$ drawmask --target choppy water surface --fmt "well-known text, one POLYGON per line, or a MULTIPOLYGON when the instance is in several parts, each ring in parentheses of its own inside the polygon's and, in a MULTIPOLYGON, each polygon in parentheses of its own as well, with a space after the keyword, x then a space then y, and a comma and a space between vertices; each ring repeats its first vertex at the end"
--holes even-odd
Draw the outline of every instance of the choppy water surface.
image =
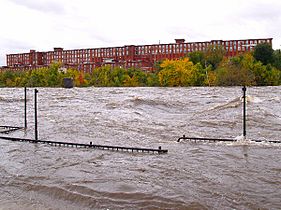
MULTIPOLYGON (((96 88, 52 89, 40 88, 38 96, 39 138, 45 140, 52 140, 85 143, 91 141, 96 144, 157 148, 161 146, 170 152, 166 155, 126 153, 50 146, 0 140, 0 209, 148 209, 281 209, 281 146, 264 143, 253 143, 241 142, 232 144, 220 143, 175 142, 181 136, 234 138, 242 134, 242 110, 240 98, 242 94, 241 86, 232 88, 96 88)), ((247 105, 248 119, 248 139, 281 140, 281 111, 280 107, 281 87, 269 87, 253 88, 247 90, 249 96, 247 105)), ((1 125, 23 126, 23 89, 5 89, 0 89, 0 109, 1 125)), ((18 131, 9 135, 21 137, 33 138, 34 129, 33 100, 33 89, 28 89, 28 118, 29 126, 26 132, 18 131)))

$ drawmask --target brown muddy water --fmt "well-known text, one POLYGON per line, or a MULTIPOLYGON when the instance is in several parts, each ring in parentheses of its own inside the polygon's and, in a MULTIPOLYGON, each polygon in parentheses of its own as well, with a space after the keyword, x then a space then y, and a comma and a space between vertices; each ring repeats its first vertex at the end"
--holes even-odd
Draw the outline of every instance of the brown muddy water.
MULTIPOLYGON (((240 97, 242 93, 241 87, 223 88, 205 88, 78 88, 70 89, 48 88, 39 88, 38 103, 39 139, 46 140, 101 144, 109 145, 154 148, 161 147, 170 151, 165 155, 105 151, 76 148, 55 147, 44 145, 0 140, 0 209, 76 209, 118 209, 234 209, 281 209, 281 145, 266 143, 251 143, 247 140, 236 143, 212 143, 176 142, 177 138, 183 135, 197 137, 236 138, 242 135, 242 109, 240 97)), ((249 87, 247 93, 248 97, 247 110, 247 139, 281 140, 281 87, 249 87)), ((23 89, 1 88, 0 93, 0 125, 23 126, 23 89)), ((34 138, 33 89, 28 89, 28 128, 26 132, 16 131, 8 136, 34 138)))

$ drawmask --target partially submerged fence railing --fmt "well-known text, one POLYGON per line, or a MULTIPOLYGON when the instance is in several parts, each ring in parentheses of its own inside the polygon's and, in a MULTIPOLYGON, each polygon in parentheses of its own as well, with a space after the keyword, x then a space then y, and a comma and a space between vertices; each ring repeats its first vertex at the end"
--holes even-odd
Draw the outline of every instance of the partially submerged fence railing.
POLYGON ((8 126, 0 126, 0 133, 7 134, 8 134, 12 132, 22 129, 24 129, 22 127, 8 126))
POLYGON ((114 151, 133 152, 152 153, 154 153, 163 154, 168 152, 168 150, 164 150, 160 147, 157 149, 144 148, 134 147, 124 147, 118 146, 100 145, 92 144, 92 142, 91 142, 88 144, 79 143, 65 142, 52 141, 40 140, 27 139, 23 138, 7 137, 0 136, 0 139, 12 141, 25 142, 33 143, 38 144, 36 143, 44 144, 61 147, 61 146, 68 147, 84 148, 95 149, 107 150, 114 151))
MULTIPOLYGON (((162 149, 160 145, 157 149, 146 148, 134 147, 124 147, 118 146, 102 145, 98 145, 94 144, 91 142, 88 144, 77 143, 69 142, 61 142, 55 141, 39 140, 38 137, 38 118, 37 101, 37 97, 38 91, 36 88, 34 91, 34 114, 35 120, 34 118, 35 126, 34 124, 35 130, 34 128, 35 134, 34 132, 35 139, 30 139, 15 137, 0 136, 0 139, 5 140, 23 142, 36 143, 45 144, 53 146, 60 146, 81 148, 98 149, 114 151, 132 152, 153 153, 163 154, 168 153, 168 150, 164 149, 162 149)), ((2 126, 0 126, 3 130, 4 131, 0 130, 0 133, 8 134, 9 133, 17 130, 22 129, 22 127, 2 126)), ((25 118, 24 122, 25 126, 24 128, 27 128, 27 107, 26 103, 27 99, 26 93, 27 91, 25 87, 25 118)))
MULTIPOLYGON (((185 135, 184 135, 176 140, 178 141, 176 142, 180 142, 182 140, 187 140, 197 142, 197 141, 214 142, 236 142, 239 140, 235 139, 218 138, 200 137, 189 137, 185 135)), ((243 133, 243 138, 245 141, 246 137, 246 90, 247 90, 245 86, 242 88, 243 94, 243 133)), ((262 142, 277 143, 281 143, 281 141, 273 140, 263 141, 265 140, 252 140, 252 139, 248 141, 258 142, 262 142)))
POLYGON ((0 125, 0 133, 2 133, 7 134, 24 128, 25 130, 27 127, 27 89, 25 86, 24 91, 24 127, 16 126, 4 125, 0 125))

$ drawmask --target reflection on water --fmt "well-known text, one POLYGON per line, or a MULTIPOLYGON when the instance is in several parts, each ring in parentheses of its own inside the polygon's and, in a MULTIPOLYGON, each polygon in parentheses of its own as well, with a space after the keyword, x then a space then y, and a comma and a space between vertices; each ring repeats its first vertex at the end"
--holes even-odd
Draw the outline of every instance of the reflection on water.
MULTIPOLYGON (((281 161, 280 146, 267 143, 254 143, 247 141, 240 141, 236 143, 214 143, 175 142, 183 134, 194 137, 203 137, 240 138, 242 131, 242 112, 241 99, 242 91, 240 87, 232 88, 76 88, 72 89, 40 88, 38 96, 39 139, 85 143, 106 144, 121 146, 133 146, 157 148, 161 146, 170 152, 166 155, 155 155, 123 153, 96 150, 56 147, 15 142, 0 141, 0 204, 0 209, 276 209, 280 208, 281 161)), ((281 130, 280 87, 264 87, 260 88, 248 88, 247 119, 248 139, 280 140, 281 130)), ((21 126, 23 122, 23 89, 5 89, 0 89, 0 109, 1 125, 21 126)), ((18 131, 10 135, 34 138, 33 90, 28 90, 28 120, 29 126, 26 132, 18 131)))

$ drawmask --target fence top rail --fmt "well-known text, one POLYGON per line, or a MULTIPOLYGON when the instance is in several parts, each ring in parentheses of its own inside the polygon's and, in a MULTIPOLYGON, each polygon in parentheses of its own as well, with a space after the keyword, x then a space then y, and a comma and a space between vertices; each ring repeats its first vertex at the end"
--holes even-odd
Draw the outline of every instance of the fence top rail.
POLYGON ((14 141, 21 141, 33 143, 50 144, 52 145, 69 146, 77 147, 90 148, 105 149, 117 151, 128 151, 135 152, 133 151, 144 152, 155 152, 161 154, 169 153, 168 152, 168 150, 163 149, 162 150, 160 146, 158 149, 143 148, 133 147, 116 146, 106 145, 91 144, 93 143, 91 141, 90 144, 77 143, 69 142, 52 141, 38 140, 28 139, 22 138, 8 137, 4 136, 0 136, 0 139, 14 141))
POLYGON ((0 126, 0 133, 6 134, 19 130, 24 128, 22 127, 8 126, 0 126))
MULTIPOLYGON (((239 140, 235 139, 229 139, 225 138, 225 139, 223 138, 219 139, 221 138, 216 138, 200 137, 188 137, 184 135, 183 137, 178 138, 177 142, 180 142, 181 140, 198 141, 202 141, 217 142, 215 141, 220 142, 236 142, 239 140)), ((255 142, 259 142, 276 143, 281 143, 281 141, 275 140, 259 140, 249 139, 249 141, 255 142)))
POLYGON ((0 128, 7 129, 11 129, 9 128, 13 129, 17 128, 18 129, 22 129, 24 127, 11 126, 0 126, 0 128))

